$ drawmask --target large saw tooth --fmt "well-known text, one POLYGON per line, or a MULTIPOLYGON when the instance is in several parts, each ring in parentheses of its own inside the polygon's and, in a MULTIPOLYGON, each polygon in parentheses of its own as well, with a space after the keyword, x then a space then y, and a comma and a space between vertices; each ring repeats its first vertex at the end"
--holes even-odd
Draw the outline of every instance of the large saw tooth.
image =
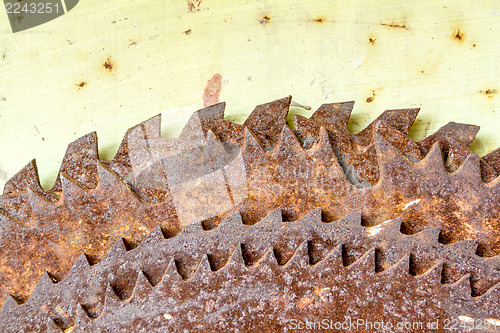
MULTIPOLYGON (((97 175, 96 164, 99 159, 97 144, 97 136, 95 131, 84 136, 69 144, 61 164, 59 175, 64 172, 88 188, 95 188, 98 182, 97 175)), ((61 191, 62 187, 61 188, 60 176, 58 176, 55 183, 51 189, 51 191, 61 191)))
POLYGON ((434 143, 438 141, 445 143, 452 139, 458 141, 464 145, 464 146, 469 147, 479 130, 479 126, 460 123, 450 122, 440 128, 433 134, 425 138, 418 142, 418 145, 421 146, 425 154, 429 150, 434 143))
POLYGON ((276 143, 276 139, 284 126, 286 126, 286 121, 291 101, 291 96, 285 98, 257 106, 246 120, 243 125, 252 130, 266 149, 271 150, 276 143))
POLYGON ((3 194, 11 194, 24 191, 28 189, 28 188, 32 188, 37 190, 42 191, 41 185, 40 184, 38 171, 35 158, 33 159, 22 169, 12 177, 8 180, 4 186, 3 194))
POLYGON ((205 139, 207 130, 213 128, 218 120, 222 120, 224 116, 225 104, 226 103, 222 102, 205 108, 194 112, 183 129, 179 136, 179 140, 193 142, 197 144, 201 144, 205 143, 205 139))
POLYGON ((320 124, 331 124, 332 126, 339 127, 341 126, 347 128, 348 122, 354 106, 355 101, 349 101, 347 102, 333 103, 321 105, 315 112, 311 115, 310 120, 320 124))
POLYGON ((410 129, 419 112, 418 108, 414 109, 408 109, 386 110, 374 120, 364 129, 360 132, 355 135, 357 141, 361 144, 366 146, 371 142, 372 138, 372 133, 376 128, 378 123, 385 123, 398 131, 404 135, 408 135, 410 129))

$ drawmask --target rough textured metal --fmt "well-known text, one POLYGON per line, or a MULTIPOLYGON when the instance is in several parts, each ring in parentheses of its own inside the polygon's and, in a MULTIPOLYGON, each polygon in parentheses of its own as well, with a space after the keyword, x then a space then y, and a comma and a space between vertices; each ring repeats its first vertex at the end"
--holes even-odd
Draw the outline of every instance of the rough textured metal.
MULTIPOLYGON (((200 256, 210 253, 212 269, 221 268, 238 242, 250 247, 262 244, 261 251, 247 263, 253 263, 263 250, 273 246, 280 263, 284 263, 302 241, 309 240, 309 256, 313 263, 320 261, 334 246, 343 245, 343 264, 348 265, 374 246, 377 270, 387 270, 408 252, 412 274, 421 274, 443 260, 441 283, 457 283, 464 274, 470 274, 471 296, 498 300, 494 285, 499 281, 500 226, 499 181, 500 163, 498 150, 481 158, 467 149, 479 129, 472 125, 449 123, 432 135, 416 143, 407 136, 418 109, 387 110, 359 134, 351 134, 346 127, 354 102, 324 104, 308 119, 296 115, 296 130, 292 131, 285 123, 291 97, 255 107, 243 126, 223 120, 225 104, 221 103, 195 112, 177 139, 160 139, 160 116, 129 129, 113 161, 99 161, 95 132, 83 137, 69 146, 55 186, 47 192, 40 187, 35 162, 30 163, 7 183, 0 199, 0 302, 7 300, 2 309, 3 323, 22 316, 15 311, 28 311, 32 325, 46 325, 48 316, 63 327, 72 327, 80 303, 92 317, 102 313, 104 292, 108 281, 122 298, 131 296, 138 270, 142 270, 154 285, 160 282, 169 259, 175 256, 179 272, 185 279, 194 272, 200 256), (169 245, 170 250, 160 250, 160 245, 137 258, 113 257, 115 252, 136 253, 125 248, 142 247, 160 234, 171 237, 183 230, 176 239, 188 239, 184 245, 169 245), (278 209, 287 225, 300 226, 294 237, 269 231, 251 238, 260 222, 278 209), (236 214, 242 221, 235 236, 222 241, 220 224, 236 214), (333 226, 355 214, 356 224, 334 232, 310 230, 321 223, 333 226), (399 227, 406 237, 390 227, 391 233, 380 232, 388 222, 398 218, 399 227), (312 211, 327 223, 311 222, 304 226, 301 219, 312 211), (209 247, 215 240, 206 240, 212 228, 218 236, 221 254, 209 247), (58 281, 69 275, 55 286, 67 285, 61 295, 50 294, 52 280, 58 281), (74 271, 99 261, 92 276, 74 271), (135 267, 123 273, 115 266, 135 267), (35 291, 34 296, 24 305, 17 308, 17 301, 26 302, 35 291), (100 271, 96 268, 110 261, 110 266, 100 271), (179 254, 178 246, 193 250, 179 254), (201 229, 190 234, 193 224, 201 229), (153 260, 156 251, 165 255, 153 260)), ((449 299, 438 308, 448 315, 457 301, 446 290, 452 290, 437 284, 428 287, 435 292, 428 300, 449 299)), ((259 269, 239 271, 242 281, 250 280, 260 286, 259 269)), ((464 307, 473 315, 486 315, 477 298, 464 307)), ((214 286, 241 278, 214 274, 209 276, 214 286)), ((400 276, 400 282, 418 286, 419 279, 400 276)), ((290 274, 299 279, 313 271, 314 267, 290 274)), ((361 288, 377 288, 374 280, 366 277, 361 288)), ((266 288, 282 288, 280 279, 271 280, 266 288)), ((345 307, 356 308, 354 298, 348 298, 345 307)), ((405 288, 405 299, 418 296, 405 288)), ((286 268, 271 268, 272 275, 286 268)), ((382 282, 390 275, 378 274, 382 282)), ((409 315, 419 313, 419 304, 409 315)), ((245 256, 253 252, 243 247, 245 256)), ((270 309, 266 316, 278 315, 270 309)), ((252 302, 260 302, 257 294, 252 302)))
POLYGON ((136 249, 127 250, 122 239, 117 242, 102 261, 91 267, 83 254, 65 279, 55 284, 47 273, 40 279, 30 300, 22 306, 8 298, 0 314, 0 329, 4 332, 47 330, 49 324, 77 331, 126 331, 130 332, 193 329, 253 330, 280 331, 292 330, 295 321, 322 321, 343 322, 347 318, 386 322, 431 323, 438 321, 442 332, 448 320, 457 320, 458 316, 473 318, 478 322, 498 320, 500 289, 500 258, 482 258, 475 255, 475 242, 465 241, 446 246, 438 242, 439 228, 430 229, 414 235, 405 235, 400 232, 401 219, 387 221, 376 227, 362 227, 359 212, 330 223, 321 221, 321 209, 316 209, 295 222, 283 222, 280 210, 273 211, 261 221, 251 226, 243 224, 240 214, 233 214, 213 230, 204 231, 199 221, 195 221, 176 236, 166 239, 158 226, 136 249), (481 296, 473 297, 474 292, 482 292, 481 296))

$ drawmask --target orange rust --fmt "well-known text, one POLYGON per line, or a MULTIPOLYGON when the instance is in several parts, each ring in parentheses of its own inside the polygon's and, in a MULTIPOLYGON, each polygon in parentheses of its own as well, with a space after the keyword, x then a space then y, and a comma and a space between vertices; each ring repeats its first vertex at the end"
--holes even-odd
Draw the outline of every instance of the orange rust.
POLYGON ((111 60, 111 57, 108 57, 106 61, 103 64, 103 66, 106 70, 111 71, 114 69, 114 65, 111 60))
POLYGON ((259 21, 261 24, 265 24, 270 22, 271 20, 271 19, 268 15, 264 15, 259 21))
POLYGON ((459 42, 464 42, 462 41, 466 38, 465 37, 464 33, 459 30, 461 29, 455 29, 452 34, 452 38, 453 38, 459 42))

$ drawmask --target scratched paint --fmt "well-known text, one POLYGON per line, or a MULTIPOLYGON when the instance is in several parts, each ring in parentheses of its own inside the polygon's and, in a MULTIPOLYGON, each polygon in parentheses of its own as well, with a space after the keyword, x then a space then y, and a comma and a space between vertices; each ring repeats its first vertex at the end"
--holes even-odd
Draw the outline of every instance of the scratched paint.
POLYGON ((219 102, 219 98, 222 87, 222 76, 216 72, 210 80, 209 79, 205 88, 203 97, 204 101, 204 105, 205 107, 216 104, 219 102))

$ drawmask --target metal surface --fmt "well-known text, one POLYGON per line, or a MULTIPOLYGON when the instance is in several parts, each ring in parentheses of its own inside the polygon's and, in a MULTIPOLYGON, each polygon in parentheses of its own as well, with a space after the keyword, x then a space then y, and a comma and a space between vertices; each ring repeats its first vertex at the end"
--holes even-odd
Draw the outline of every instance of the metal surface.
MULTIPOLYGON (((477 126, 449 123, 434 134, 415 143, 407 135, 419 110, 411 109, 386 111, 360 133, 352 134, 346 129, 353 102, 325 104, 309 119, 297 116, 295 133, 285 124, 291 97, 257 107, 242 126, 223 120, 224 103, 195 112, 177 139, 160 139, 160 117, 155 117, 130 129, 113 161, 99 161, 95 134, 90 134, 69 145, 56 185, 48 192, 41 189, 33 161, 8 182, 0 199, 0 268, 1 301, 8 299, 2 309, 2 325, 7 329, 27 327, 41 330, 50 318, 63 327, 73 327, 79 303, 92 316, 98 316, 106 306, 103 302, 107 282, 123 298, 130 297, 140 269, 154 285, 166 280, 162 277, 170 258, 175 258, 178 271, 185 279, 193 274, 201 257, 209 252, 212 269, 224 267, 221 273, 200 273, 178 285, 177 302, 161 287, 155 287, 155 296, 142 295, 124 303, 114 303, 93 323, 80 315, 81 329, 118 329, 117 322, 128 329, 145 330, 167 325, 138 310, 157 305, 151 316, 172 307, 177 309, 172 318, 190 317, 207 329, 224 328, 224 324, 239 326, 238 321, 230 322, 234 311, 252 308, 243 330, 250 330, 260 323, 268 328, 283 324, 284 318, 329 314, 340 302, 335 293, 310 313, 291 301, 317 287, 331 286, 333 279, 346 291, 337 320, 354 311, 365 313, 371 306, 360 305, 355 287, 375 295, 391 280, 387 297, 374 297, 373 302, 385 302, 386 306, 375 306, 374 317, 394 320, 400 313, 394 304, 400 301, 411 305, 401 318, 456 318, 459 309, 471 318, 499 318, 498 297, 500 238, 498 171, 500 164, 497 151, 481 158, 469 151, 468 147, 478 130, 477 126), (223 265, 240 242, 248 264, 253 264, 271 246, 282 265, 306 239, 311 263, 322 262, 327 252, 336 249, 342 253, 343 267, 374 254, 375 268, 363 268, 369 261, 353 268, 319 268, 323 264, 295 269, 293 265, 246 268, 237 265, 230 269, 223 265), (204 301, 234 309, 218 313, 222 319, 211 321, 201 317, 204 301), (453 291, 466 281, 472 283, 467 297, 456 296, 453 291), (404 274, 395 269, 389 269, 404 258, 410 262, 404 274), (440 262, 443 266, 420 278, 411 277, 408 273, 421 274, 440 262), (282 295, 283 300, 270 307, 268 295, 282 295), (283 279, 288 273, 294 287, 287 289, 283 279), (235 300, 233 296, 245 291, 249 293, 248 298, 235 300), (234 220, 236 215, 241 220, 227 226, 219 226, 223 221, 234 220), (289 229, 282 230, 278 209, 289 229), (129 325, 119 316, 131 312, 129 325), (30 301, 19 308, 10 294, 20 301, 30 301), (174 238, 163 242, 161 234, 174 238), (277 222, 265 225, 262 218, 277 222), (51 280, 62 280, 53 288, 51 280), (375 275, 374 269, 388 272, 375 275), (419 290, 431 290, 423 296, 419 290)), ((179 325, 196 328, 183 319, 179 325)))

